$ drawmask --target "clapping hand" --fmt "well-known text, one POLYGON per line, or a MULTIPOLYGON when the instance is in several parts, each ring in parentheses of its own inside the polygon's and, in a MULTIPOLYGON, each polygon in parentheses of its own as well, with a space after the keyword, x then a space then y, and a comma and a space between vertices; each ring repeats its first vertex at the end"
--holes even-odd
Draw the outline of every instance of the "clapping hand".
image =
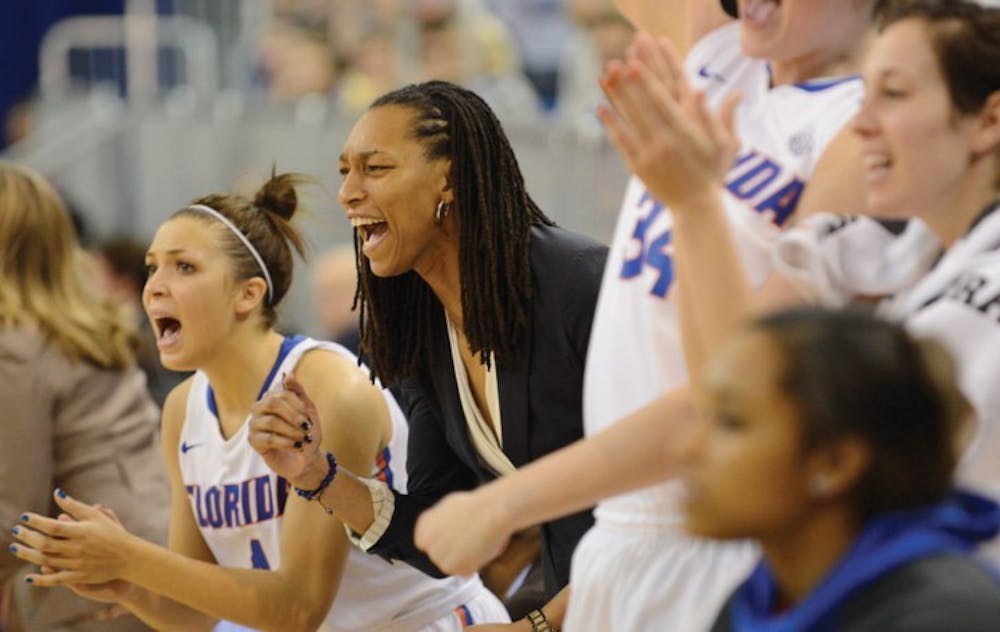
POLYGON ((25 580, 37 586, 77 585, 90 584, 81 594, 101 600, 119 600, 128 584, 117 581, 126 573, 128 558, 124 541, 133 537, 123 526, 112 511, 99 505, 89 505, 71 497, 58 489, 54 493, 55 502, 64 512, 57 520, 29 512, 22 515, 19 523, 12 530, 19 543, 11 546, 11 552, 20 559, 41 567, 40 573, 27 575, 25 580))
POLYGON ((734 128, 734 114, 739 95, 731 95, 722 105, 717 115, 706 106, 704 93, 694 90, 687 80, 680 56, 668 39, 655 40, 647 34, 639 33, 629 50, 626 62, 610 62, 600 82, 611 106, 599 106, 598 113, 612 140, 632 172, 638 176, 656 199, 672 208, 675 214, 699 208, 711 196, 717 198, 725 176, 739 147, 734 128))

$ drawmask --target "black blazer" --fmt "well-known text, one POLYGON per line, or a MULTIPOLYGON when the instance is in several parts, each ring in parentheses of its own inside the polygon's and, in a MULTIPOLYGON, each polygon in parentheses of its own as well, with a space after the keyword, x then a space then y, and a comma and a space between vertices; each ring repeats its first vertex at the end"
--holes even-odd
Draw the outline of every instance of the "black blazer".
MULTIPOLYGON (((557 227, 533 227, 530 251, 534 293, 529 326, 513 361, 497 364, 499 394, 505 453, 517 468, 582 438, 583 374, 591 326, 607 252, 607 247, 557 227)), ((479 456, 470 439, 457 388, 443 311, 426 374, 402 382, 402 400, 410 425, 407 461, 408 495, 395 494, 395 511, 387 530, 370 551, 392 559, 401 559, 435 577, 444 575, 413 543, 414 524, 419 514, 449 492, 473 488, 498 476, 479 456)), ((594 522, 590 509, 542 525, 543 558, 546 588, 550 596, 568 583, 571 556, 577 543, 594 522)))

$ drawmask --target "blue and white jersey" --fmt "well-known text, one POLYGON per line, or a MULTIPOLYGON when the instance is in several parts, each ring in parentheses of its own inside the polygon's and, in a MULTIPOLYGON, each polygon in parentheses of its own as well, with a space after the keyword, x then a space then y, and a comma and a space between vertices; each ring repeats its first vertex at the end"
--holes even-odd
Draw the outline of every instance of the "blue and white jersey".
MULTIPOLYGON (((280 566, 280 527, 289 491, 286 481, 272 472, 247 441, 248 424, 244 423, 234 435, 225 440, 220 430, 213 392, 206 375, 199 371, 193 377, 179 449, 180 472, 190 500, 193 515, 209 548, 221 566, 241 568, 276 569, 280 566)), ((331 610, 322 630, 353 632, 414 630, 443 617, 478 594, 483 588, 479 577, 434 579, 404 563, 390 563, 380 557, 352 548, 331 610)), ((389 391, 383 391, 392 422, 392 437, 373 465, 372 474, 400 492, 406 492, 406 452, 408 429, 404 415, 389 391)), ((282 389, 281 376, 292 372, 304 354, 310 351, 336 353, 356 363, 356 356, 337 344, 297 336, 285 338, 277 359, 259 394, 282 389)))
MULTIPOLYGON (((771 251, 784 223, 794 211, 802 191, 825 147, 857 110, 863 97, 863 85, 856 76, 771 87, 768 63, 743 56, 739 44, 739 25, 734 22, 705 36, 690 50, 685 67, 695 86, 703 89, 712 108, 735 90, 743 95, 735 115, 741 148, 727 176, 724 203, 744 265, 754 284, 762 282, 771 272, 771 251)), ((659 396, 688 382, 679 324, 678 303, 672 288, 674 273, 671 211, 651 197, 640 180, 633 177, 625 196, 609 254, 593 325, 585 374, 584 419, 586 435, 596 434, 659 396)), ((679 525, 680 521, 678 482, 669 483, 602 502, 595 511, 598 521, 679 525)))

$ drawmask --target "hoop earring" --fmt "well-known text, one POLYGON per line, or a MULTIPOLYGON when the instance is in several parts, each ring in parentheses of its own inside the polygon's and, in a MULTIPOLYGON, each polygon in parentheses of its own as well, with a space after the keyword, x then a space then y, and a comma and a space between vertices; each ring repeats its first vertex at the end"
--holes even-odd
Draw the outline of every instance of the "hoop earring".
POLYGON ((446 216, 447 217, 450 211, 450 205, 445 203, 443 200, 439 200, 436 208, 435 215, 435 223, 440 224, 446 216))

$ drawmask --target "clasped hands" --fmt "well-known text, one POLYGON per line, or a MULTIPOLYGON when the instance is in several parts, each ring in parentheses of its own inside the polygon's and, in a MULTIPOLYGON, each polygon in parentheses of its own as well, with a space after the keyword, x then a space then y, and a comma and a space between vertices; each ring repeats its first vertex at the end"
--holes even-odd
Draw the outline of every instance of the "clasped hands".
POLYGON ((60 489, 55 489, 53 496, 62 513, 55 520, 29 511, 21 515, 18 524, 11 528, 17 542, 9 546, 9 552, 24 561, 39 567, 39 572, 26 575, 24 580, 33 585, 47 587, 65 585, 84 596, 101 601, 116 602, 124 598, 132 586, 124 579, 128 572, 128 545, 133 536, 125 529, 111 509, 100 505, 91 505, 72 498, 60 489))

